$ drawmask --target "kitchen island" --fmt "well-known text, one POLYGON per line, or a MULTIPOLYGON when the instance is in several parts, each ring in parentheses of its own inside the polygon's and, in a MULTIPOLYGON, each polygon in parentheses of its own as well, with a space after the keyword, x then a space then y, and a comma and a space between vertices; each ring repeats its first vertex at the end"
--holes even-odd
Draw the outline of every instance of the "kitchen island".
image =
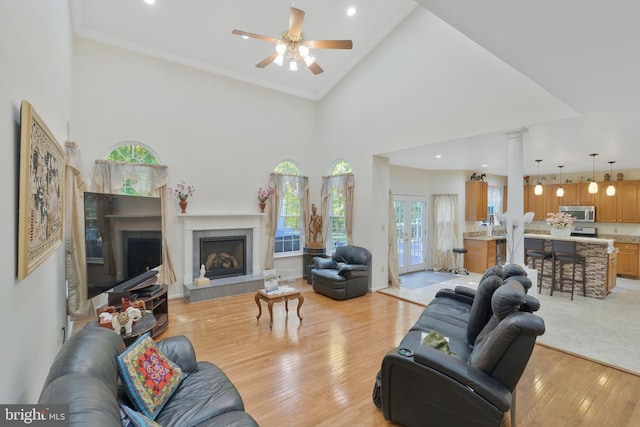
POLYGON ((501 265, 506 262, 505 251, 505 246, 506 238, 503 236, 496 236, 481 235, 477 236, 470 236, 464 237, 464 248, 468 251, 464 258, 464 266, 467 271, 483 274, 489 267, 496 265, 501 265))
MULTIPOLYGON (((545 251, 552 252, 551 240, 572 241, 577 242, 576 249, 578 254, 586 257, 586 296, 595 298, 602 299, 616 286, 617 264, 618 249, 613 246, 613 239, 607 239, 587 237, 558 237, 547 234, 524 234, 525 238, 545 239, 545 251)), ((548 260, 545 269, 545 274, 542 280, 543 293, 551 290, 551 277, 549 273, 552 273, 551 260, 548 260)), ((582 295, 582 284, 576 284, 575 293, 578 297, 582 295)), ((581 273, 581 268, 577 268, 576 275, 579 279, 581 273)), ((536 262, 536 267, 540 275, 540 262, 536 262)), ((566 278, 568 270, 565 270, 566 278)))

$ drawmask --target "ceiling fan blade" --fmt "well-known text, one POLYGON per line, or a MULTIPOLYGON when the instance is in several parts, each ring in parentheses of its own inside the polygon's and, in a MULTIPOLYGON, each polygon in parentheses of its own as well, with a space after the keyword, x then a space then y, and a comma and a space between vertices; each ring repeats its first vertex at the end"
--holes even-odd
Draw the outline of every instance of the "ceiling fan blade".
POLYGON ((313 74, 317 75, 323 72, 323 69, 318 65, 316 61, 315 61, 309 65, 308 66, 309 70, 311 70, 313 74))
POLYGON ((258 39, 274 43, 278 43, 280 40, 276 38, 271 37, 243 31, 233 29, 232 34, 249 37, 251 38, 258 39))
POLYGON ((311 40, 306 42, 310 49, 352 49, 353 45, 352 40, 311 40))
POLYGON ((263 68, 272 63, 278 55, 277 52, 275 52, 273 53, 256 65, 256 67, 261 68, 263 68))
POLYGON ((297 41, 300 37, 302 29, 303 19, 304 21, 305 12, 297 8, 291 7, 290 9, 289 36, 292 40, 297 41))

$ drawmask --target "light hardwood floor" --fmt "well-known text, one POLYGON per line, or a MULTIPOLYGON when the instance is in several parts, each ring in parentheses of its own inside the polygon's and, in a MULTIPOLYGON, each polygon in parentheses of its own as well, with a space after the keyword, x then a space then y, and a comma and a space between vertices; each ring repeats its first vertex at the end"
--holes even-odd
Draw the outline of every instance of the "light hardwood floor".
MULTIPOLYGON (((370 293, 365 296, 345 301, 336 301, 314 293, 306 283, 299 279, 295 286, 303 290, 305 300, 301 310, 302 322, 296 316, 297 300, 289 301, 289 317, 285 319, 284 303, 273 305, 274 318, 273 331, 269 330, 269 315, 263 302, 263 316, 256 320, 258 310, 252 293, 192 304, 172 299, 169 306, 170 326, 158 339, 184 334, 192 340, 199 360, 208 360, 220 366, 240 391, 247 410, 261 426, 391 426, 373 404, 371 398, 375 377, 384 354, 396 346, 423 310, 421 306, 379 293, 370 293)), ((537 345, 517 389, 517 426, 640 426, 640 377, 541 346, 537 345)))

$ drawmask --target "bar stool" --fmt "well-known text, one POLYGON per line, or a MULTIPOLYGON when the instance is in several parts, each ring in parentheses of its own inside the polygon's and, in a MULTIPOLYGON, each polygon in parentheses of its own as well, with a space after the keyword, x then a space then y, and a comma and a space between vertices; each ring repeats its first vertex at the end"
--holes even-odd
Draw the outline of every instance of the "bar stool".
POLYGON ((556 280, 556 273, 558 268, 560 270, 559 279, 559 291, 562 292, 563 282, 565 281, 564 274, 564 265, 571 265, 572 269, 571 286, 571 300, 573 300, 575 282, 582 283, 583 289, 583 296, 586 296, 586 257, 576 253, 576 241, 564 241, 552 240, 552 252, 553 274, 550 296, 552 295, 555 288, 556 280), (581 280, 576 280, 576 265, 582 265, 582 275, 581 280))
POLYGON ((544 273, 544 264, 545 260, 552 260, 552 253, 545 250, 545 240, 533 238, 524 238, 525 264, 529 257, 532 261, 532 268, 536 270, 536 259, 541 261, 540 273, 538 279, 538 284, 539 292, 541 292, 542 286, 542 280, 544 273))
POLYGON ((455 260, 457 267, 449 270, 455 274, 459 274, 461 272, 468 275, 469 273, 460 261, 460 255, 466 254, 469 251, 465 248, 453 248, 452 251, 453 252, 455 256, 455 260))

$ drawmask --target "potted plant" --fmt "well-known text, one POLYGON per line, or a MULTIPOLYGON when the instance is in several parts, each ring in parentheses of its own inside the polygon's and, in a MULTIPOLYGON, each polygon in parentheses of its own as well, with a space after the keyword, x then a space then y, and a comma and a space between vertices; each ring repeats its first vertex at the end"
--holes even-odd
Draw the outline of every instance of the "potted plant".
POLYGON ((274 193, 274 189, 270 188, 262 189, 264 188, 260 187, 257 192, 257 197, 259 201, 260 211, 262 213, 264 213, 264 210, 266 206, 266 202, 269 198, 274 193))
POLYGON ((546 221, 551 227, 551 235, 558 237, 569 237, 571 232, 571 226, 575 220, 575 218, 569 214, 562 212, 560 213, 548 213, 547 216, 546 221))
POLYGON ((191 185, 187 185, 183 179, 177 184, 175 188, 169 188, 170 193, 179 199, 180 206, 183 214, 186 213, 187 201, 188 197, 192 195, 195 191, 195 187, 191 185))

